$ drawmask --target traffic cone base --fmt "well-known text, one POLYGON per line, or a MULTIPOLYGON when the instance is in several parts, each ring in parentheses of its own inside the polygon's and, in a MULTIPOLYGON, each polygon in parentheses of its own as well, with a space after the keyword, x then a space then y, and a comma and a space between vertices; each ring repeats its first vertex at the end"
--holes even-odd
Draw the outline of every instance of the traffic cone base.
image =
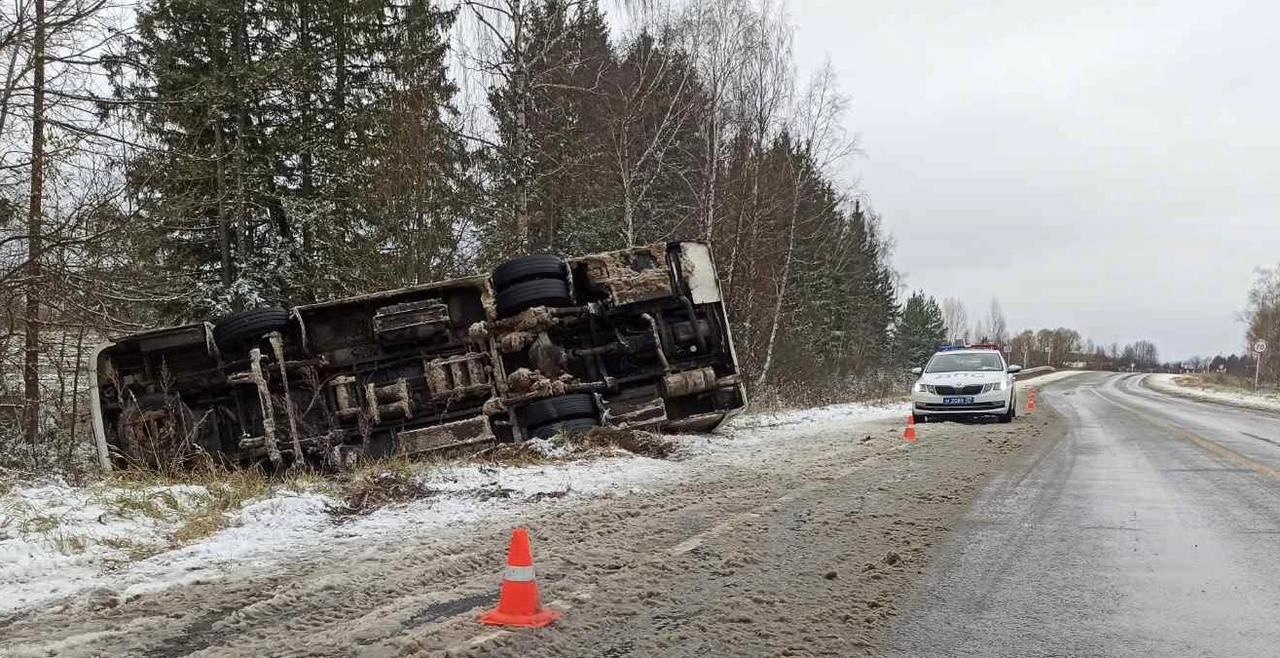
POLYGON ((541 628, 550 625, 562 616, 559 612, 544 609, 539 612, 531 615, 516 615, 504 613, 497 610, 482 615, 479 620, 483 624, 490 625, 529 628, 541 628))
POLYGON ((907 425, 903 435, 903 439, 909 442, 915 442, 917 438, 915 418, 914 414, 909 415, 907 425))
POLYGON ((529 537, 525 529, 519 528, 514 531, 509 548, 506 571, 501 588, 499 602, 496 609, 481 616, 479 620, 482 624, 513 627, 536 628, 545 627, 561 617, 561 613, 543 608, 535 576, 529 537))

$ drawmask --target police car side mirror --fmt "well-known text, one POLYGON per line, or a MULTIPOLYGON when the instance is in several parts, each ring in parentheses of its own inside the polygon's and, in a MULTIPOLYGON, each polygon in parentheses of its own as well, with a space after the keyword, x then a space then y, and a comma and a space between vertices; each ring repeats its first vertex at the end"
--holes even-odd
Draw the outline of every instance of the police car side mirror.
POLYGON ((1006 368, 1008 373, 1013 374, 1020 372, 1022 370, 1022 366, 1018 365, 1010 365, 1006 368))
POLYGON ((923 368, 919 367, 914 367, 916 368, 912 368, 910 372, 914 375, 921 375, 923 371, 923 368))

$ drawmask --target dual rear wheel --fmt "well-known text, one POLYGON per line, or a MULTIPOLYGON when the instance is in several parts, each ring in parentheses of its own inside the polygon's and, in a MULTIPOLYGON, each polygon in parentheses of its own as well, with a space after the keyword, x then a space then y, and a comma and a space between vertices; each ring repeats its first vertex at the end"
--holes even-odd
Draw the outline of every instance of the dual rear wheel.
POLYGON ((511 317, 535 306, 564 307, 573 305, 565 263, 558 257, 547 255, 530 255, 506 261, 493 270, 491 280, 496 296, 497 315, 501 318, 511 317))

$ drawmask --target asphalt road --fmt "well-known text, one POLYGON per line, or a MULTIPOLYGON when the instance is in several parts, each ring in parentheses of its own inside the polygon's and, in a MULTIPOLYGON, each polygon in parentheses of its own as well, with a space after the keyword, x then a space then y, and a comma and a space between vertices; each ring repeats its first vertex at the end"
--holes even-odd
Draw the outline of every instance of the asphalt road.
POLYGON ((1060 439, 1032 445, 992 480, 948 539, 936 546, 924 579, 890 635, 885 656, 1280 656, 1280 427, 1280 416, 1158 394, 1141 385, 1142 375, 1085 374, 1050 385, 1039 397, 1067 418, 1068 430, 1060 439))

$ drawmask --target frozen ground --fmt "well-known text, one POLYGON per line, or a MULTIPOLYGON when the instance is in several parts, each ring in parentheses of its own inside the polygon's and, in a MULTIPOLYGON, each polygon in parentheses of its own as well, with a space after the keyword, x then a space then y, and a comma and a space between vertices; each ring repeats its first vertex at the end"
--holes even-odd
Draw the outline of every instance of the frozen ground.
POLYGON ((0 615, 6 652, 14 657, 58 655, 69 658, 114 655, 229 657, 344 655, 457 657, 464 656, 876 656, 877 639, 898 613, 900 599, 927 566, 930 548, 953 527, 989 474, 1000 469, 1027 444, 1057 441, 1065 428, 1048 393, 1040 410, 1011 423, 941 423, 922 426, 916 443, 902 441, 905 405, 871 408, 849 406, 742 418, 728 433, 686 439, 676 459, 656 460, 610 455, 591 461, 489 471, 477 468, 442 469, 433 477, 452 492, 336 525, 331 522, 304 538, 265 551, 260 537, 250 545, 263 556, 203 570, 184 582, 164 582, 180 574, 171 564, 150 581, 107 580, 86 592, 0 615), (543 601, 565 616, 549 630, 511 632, 480 626, 475 617, 495 605, 512 526, 530 529, 543 601), (139 593, 137 583, 164 588, 139 593))
POLYGON ((1193 376, 1169 374, 1153 374, 1145 377, 1144 382, 1151 388, 1160 392, 1201 400, 1265 411, 1280 412, 1280 396, 1273 392, 1256 392, 1243 389, 1214 387, 1203 383, 1193 376))
MULTIPOLYGON (((52 602, 79 593, 107 593, 107 605, 181 584, 205 581, 346 544, 372 541, 408 531, 441 535, 464 533, 479 521, 496 521, 573 499, 625 496, 720 468, 767 462, 769 443, 797 441, 826 432, 847 430, 871 421, 906 416, 905 403, 881 405, 849 404, 786 412, 741 416, 716 435, 678 437, 680 447, 673 459, 655 459, 622 452, 589 459, 517 467, 447 466, 425 471, 420 477, 433 494, 427 498, 338 523, 329 511, 340 502, 324 490, 279 490, 229 513, 225 528, 200 541, 174 548, 173 534, 190 514, 207 500, 208 491, 198 486, 129 488, 98 485, 74 487, 55 480, 15 487, 0 497, 0 613, 52 602)), ((558 456, 554 446, 546 446, 551 457, 558 456)))

